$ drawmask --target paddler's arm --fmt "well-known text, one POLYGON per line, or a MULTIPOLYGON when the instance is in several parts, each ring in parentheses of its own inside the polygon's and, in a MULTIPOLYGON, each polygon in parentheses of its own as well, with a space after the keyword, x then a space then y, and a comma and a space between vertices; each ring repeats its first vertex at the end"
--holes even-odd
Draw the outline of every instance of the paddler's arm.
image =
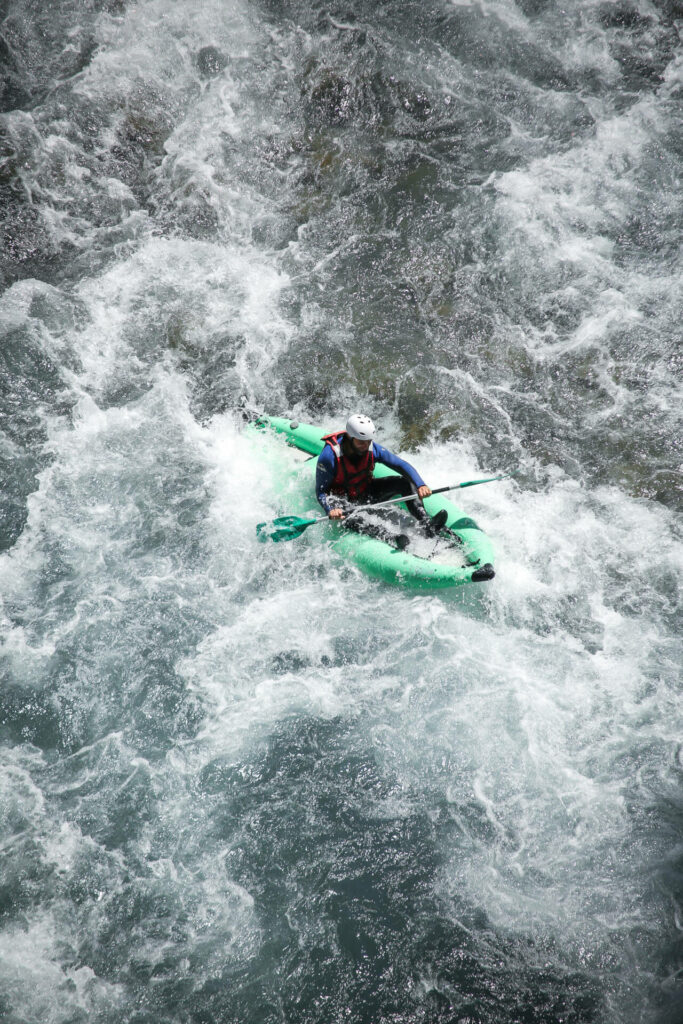
POLYGON ((431 496, 431 490, 412 465, 377 443, 373 441, 373 447, 376 461, 380 462, 403 476, 408 478, 415 487, 417 491, 418 496, 422 499, 431 496))
POLYGON ((341 509, 331 507, 329 500, 329 491, 333 481, 335 472, 335 465, 334 454, 327 444, 319 456, 316 468, 316 496, 319 503, 331 519, 343 518, 343 513, 341 509))

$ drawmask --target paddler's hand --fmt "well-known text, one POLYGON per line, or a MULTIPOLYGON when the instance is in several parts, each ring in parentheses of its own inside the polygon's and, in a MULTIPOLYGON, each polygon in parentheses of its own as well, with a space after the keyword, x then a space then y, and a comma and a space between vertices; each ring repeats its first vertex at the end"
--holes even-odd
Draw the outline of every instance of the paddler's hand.
POLYGON ((341 508, 333 508, 329 513, 329 518, 334 520, 335 519, 344 519, 344 514, 341 508))
POLYGON ((423 485, 418 489, 417 494, 420 499, 424 499, 428 497, 432 494, 431 489, 427 485, 423 485))

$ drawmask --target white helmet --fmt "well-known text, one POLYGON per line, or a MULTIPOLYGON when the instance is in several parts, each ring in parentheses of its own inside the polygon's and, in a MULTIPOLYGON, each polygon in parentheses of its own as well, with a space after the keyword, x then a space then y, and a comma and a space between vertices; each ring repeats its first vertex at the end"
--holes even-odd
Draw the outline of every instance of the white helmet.
POLYGON ((349 418, 346 425, 346 432, 350 437, 365 441, 371 441, 375 434, 375 426, 368 416, 361 414, 352 414, 349 418))

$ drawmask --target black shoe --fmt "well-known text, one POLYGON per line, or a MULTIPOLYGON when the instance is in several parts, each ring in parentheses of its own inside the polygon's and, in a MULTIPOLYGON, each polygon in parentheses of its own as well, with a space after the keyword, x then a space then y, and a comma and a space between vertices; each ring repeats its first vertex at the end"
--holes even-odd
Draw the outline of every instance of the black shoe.
POLYGON ((431 520, 431 524, 435 530, 440 530, 445 526, 448 520, 448 510, 442 509, 433 516, 431 520))
POLYGON ((425 524, 425 529, 428 537, 434 537, 438 536, 440 530, 446 525, 448 518, 448 514, 447 510, 443 509, 438 512, 430 519, 425 524))
POLYGON ((409 537, 404 534, 399 534, 395 536, 394 541, 397 550, 402 551, 407 547, 410 541, 409 537))

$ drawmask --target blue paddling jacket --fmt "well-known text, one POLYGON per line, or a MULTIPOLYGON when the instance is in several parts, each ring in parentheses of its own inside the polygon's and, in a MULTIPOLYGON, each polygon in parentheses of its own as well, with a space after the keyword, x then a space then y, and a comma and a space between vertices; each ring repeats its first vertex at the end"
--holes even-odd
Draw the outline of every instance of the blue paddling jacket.
MULTIPOLYGON (((339 455, 345 434, 341 431, 338 435, 331 435, 319 456, 316 469, 316 498, 328 515, 332 507, 329 501, 329 496, 336 478, 338 479, 339 455), (331 444, 332 439, 337 443, 331 444)), ((409 479, 416 489, 422 487, 425 483, 415 469, 408 463, 376 442, 372 442, 370 449, 371 463, 379 462, 409 479)))

